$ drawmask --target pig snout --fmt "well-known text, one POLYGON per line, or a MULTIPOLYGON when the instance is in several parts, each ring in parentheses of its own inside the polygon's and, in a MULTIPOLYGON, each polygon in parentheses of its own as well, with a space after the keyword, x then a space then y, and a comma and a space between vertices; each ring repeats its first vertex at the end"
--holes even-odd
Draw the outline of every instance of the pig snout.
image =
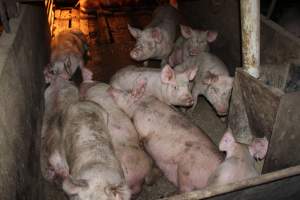
POLYGON ((185 104, 187 106, 192 106, 194 102, 194 100, 192 96, 193 95, 187 94, 183 96, 182 100, 183 104, 185 104))
POLYGON ((140 61, 141 60, 142 52, 142 48, 140 47, 135 47, 130 53, 131 58, 133 58, 135 60, 140 61))
POLYGON ((217 105, 216 110, 219 116, 224 116, 228 114, 228 108, 229 107, 225 106, 221 105, 223 106, 218 106, 217 105))

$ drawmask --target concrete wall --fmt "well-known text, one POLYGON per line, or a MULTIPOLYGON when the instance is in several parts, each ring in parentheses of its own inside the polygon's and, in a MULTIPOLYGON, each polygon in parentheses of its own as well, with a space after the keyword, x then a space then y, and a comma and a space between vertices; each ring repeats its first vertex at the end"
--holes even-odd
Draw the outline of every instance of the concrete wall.
POLYGON ((0 98, 0 200, 26 199, 39 199, 39 182, 40 178, 39 155, 39 147, 42 107, 43 109, 43 91, 44 83, 42 69, 48 61, 49 55, 49 38, 43 4, 21 5, 19 17, 10 21, 12 32, 11 34, 3 33, 0 38, 0 89, 1 93, 0 98))

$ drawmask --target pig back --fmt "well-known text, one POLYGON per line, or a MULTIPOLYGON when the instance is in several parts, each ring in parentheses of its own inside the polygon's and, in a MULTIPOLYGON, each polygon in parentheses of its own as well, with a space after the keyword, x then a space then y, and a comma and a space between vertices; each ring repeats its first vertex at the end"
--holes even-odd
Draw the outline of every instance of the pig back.
POLYGON ((111 86, 112 86, 117 89, 125 90, 126 91, 130 90, 134 87, 138 80, 145 79, 150 79, 155 78, 160 75, 160 69, 142 67, 138 67, 131 65, 120 70, 115 74, 113 76, 110 81, 111 86))
POLYGON ((83 101, 81 102, 75 103, 70 106, 64 115, 62 124, 64 124, 63 131, 63 143, 66 155, 67 160, 73 175, 79 173, 81 169, 85 168, 88 169, 90 165, 94 165, 96 163, 105 163, 108 167, 117 169, 118 172, 120 169, 120 165, 115 156, 112 146, 110 137, 108 133, 107 124, 107 114, 102 107, 93 102, 89 101, 83 101))
POLYGON ((177 9, 169 5, 163 5, 165 6, 160 6, 154 10, 153 15, 153 17, 151 23, 146 26, 145 29, 157 27, 161 29, 164 33, 166 37, 164 39, 174 42, 179 32, 179 24, 182 19, 177 9))

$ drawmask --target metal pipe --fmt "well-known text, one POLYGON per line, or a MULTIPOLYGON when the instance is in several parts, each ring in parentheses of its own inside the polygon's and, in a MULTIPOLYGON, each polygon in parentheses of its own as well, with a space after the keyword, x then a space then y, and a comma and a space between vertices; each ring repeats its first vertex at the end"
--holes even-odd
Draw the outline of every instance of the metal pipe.
POLYGON ((240 0, 241 18, 242 46, 243 62, 243 66, 244 70, 257 79, 259 77, 260 55, 260 0, 240 0))

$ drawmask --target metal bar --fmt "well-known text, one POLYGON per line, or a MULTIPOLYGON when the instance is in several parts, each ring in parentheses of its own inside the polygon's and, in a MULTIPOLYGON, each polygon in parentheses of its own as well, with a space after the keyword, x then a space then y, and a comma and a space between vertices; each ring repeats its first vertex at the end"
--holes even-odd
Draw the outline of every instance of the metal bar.
POLYGON ((244 70, 257 79, 259 77, 260 55, 260 0, 241 0, 241 15, 242 43, 243 65, 244 70))

